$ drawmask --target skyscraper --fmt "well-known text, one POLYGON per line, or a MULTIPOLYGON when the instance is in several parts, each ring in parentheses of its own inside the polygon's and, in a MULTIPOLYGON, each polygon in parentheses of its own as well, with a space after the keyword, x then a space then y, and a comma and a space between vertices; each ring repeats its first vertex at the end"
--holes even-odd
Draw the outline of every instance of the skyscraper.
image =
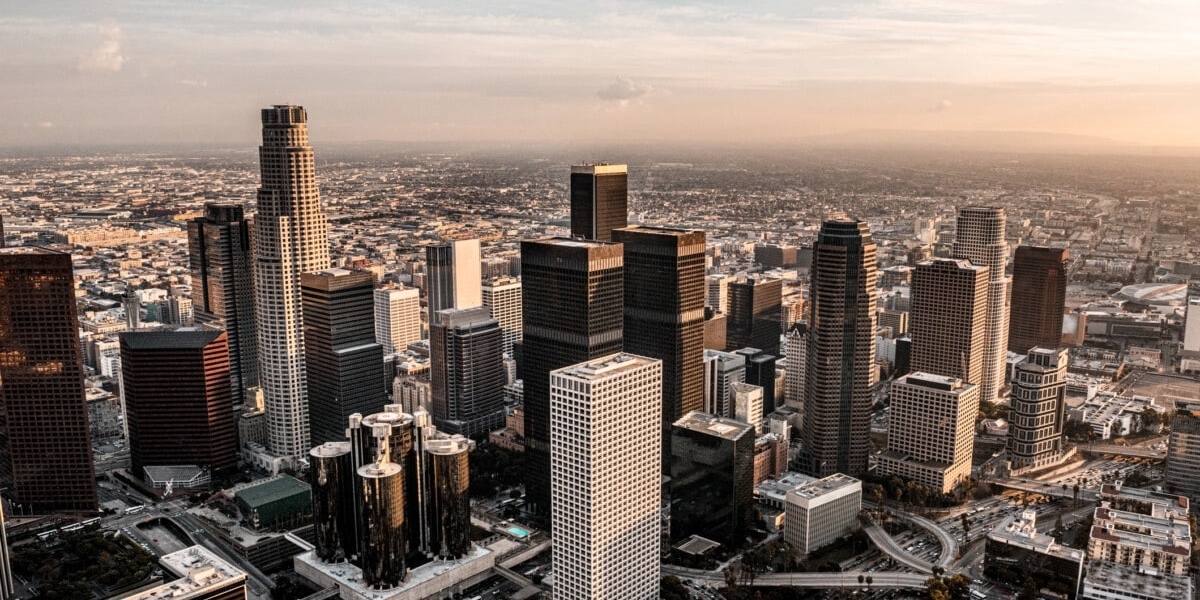
POLYGON ((745 383, 746 367, 746 360, 744 356, 738 354, 706 349, 704 353, 705 379, 705 412, 721 418, 730 418, 734 415, 732 401, 732 383, 745 383))
POLYGON ((777 278, 749 277, 728 283, 729 308, 727 328, 727 350, 732 351, 747 347, 757 348, 770 355, 778 356, 782 329, 782 280, 777 278))
MULTIPOLYGON (((663 406, 662 424, 664 461, 670 460, 671 426, 686 413, 704 408, 703 381, 705 269, 705 234, 701 231, 640 227, 629 227, 612 231, 613 240, 624 245, 625 290, 624 297, 624 351, 662 360, 663 406)), ((664 473, 669 472, 669 464, 663 462, 664 473)))
POLYGON ((368 272, 354 272, 342 269, 328 269, 313 273, 305 273, 300 276, 303 312, 304 353, 307 369, 311 440, 315 445, 344 439, 345 424, 352 413, 368 414, 380 411, 386 402, 386 381, 382 348, 376 341, 374 327, 374 276, 368 272))
POLYGON ((490 310, 490 315, 499 322, 503 336, 503 353, 512 357, 514 345, 522 340, 522 289, 520 280, 510 277, 492 278, 482 286, 482 304, 490 310))
POLYGON ((255 320, 250 228, 240 204, 209 202, 204 205, 204 216, 188 221, 189 262, 192 281, 192 298, 195 318, 198 322, 216 325, 228 332, 231 383, 234 404, 243 404, 244 389, 260 385, 255 320))
POLYGON ((520 375, 524 385, 527 507, 534 515, 544 518, 550 516, 550 371, 618 352, 623 348, 624 263, 622 244, 572 239, 552 238, 523 241, 521 247, 523 282, 523 312, 524 334, 520 375))
POLYGON ((1007 350, 1024 354, 1034 347, 1057 347, 1062 345, 1063 321, 1067 282, 1067 263, 1069 254, 1067 249, 1030 246, 1019 246, 1014 254, 1009 333, 1007 350))
POLYGON ((636 425, 655 423, 661 418, 661 361, 627 354, 613 354, 550 372, 552 488, 552 556, 556 598, 567 600, 596 600, 612 598, 651 600, 659 597, 661 481, 661 438, 657 427, 636 425))
POLYGON ((132 469, 135 476, 148 478, 147 467, 198 467, 210 470, 211 475, 228 474, 236 469, 238 460, 238 443, 229 372, 231 366, 227 332, 215 330, 129 332, 121 334, 121 390, 124 403, 132 469))
POLYGON ((261 184, 257 199, 257 211, 254 221, 255 318, 258 334, 259 372, 268 426, 268 446, 271 451, 294 460, 306 458, 310 449, 307 381, 304 358, 304 338, 299 275, 330 268, 328 225, 321 205, 315 177, 313 150, 308 141, 306 111, 300 106, 278 105, 262 110, 263 142, 260 151, 261 184))
POLYGON ((440 311, 451 308, 464 309, 482 306, 481 275, 481 260, 480 241, 476 239, 460 239, 446 242, 426 248, 428 278, 426 279, 429 322, 434 323, 440 311))
POLYGON ((1007 364, 1010 279, 1005 274, 1008 249, 1005 239, 1006 221, 1006 210, 1000 207, 966 207, 958 210, 956 235, 953 252, 954 257, 970 260, 972 264, 989 268, 987 307, 987 334, 984 351, 984 368, 980 389, 980 403, 999 401, 1004 384, 1007 364))
POLYGON ((786 333, 785 396, 785 405, 803 412, 806 384, 808 329, 806 320, 792 324, 786 333))
POLYGON ((0 371, 4 445, 8 458, 0 465, 9 488, 8 499, 18 506, 13 514, 38 514, 59 511, 97 511, 97 499, 76 312, 71 255, 39 248, 20 246, 0 249, 0 357, 0 371))
POLYGON ((730 282, 737 281, 735 277, 725 274, 718 274, 706 276, 706 305, 716 312, 724 313, 728 313, 728 286, 730 282))
POLYGON ((504 426, 504 388, 506 381, 502 353, 502 332, 497 320, 491 317, 487 308, 475 307, 467 309, 447 309, 439 312, 430 330, 431 378, 432 403, 430 408, 435 425, 442 431, 469 436, 489 432, 504 426))
POLYGON ((1170 422, 1170 435, 1164 471, 1164 481, 1167 489, 1175 493, 1187 495, 1193 502, 1200 501, 1200 400, 1192 399, 1179 399, 1175 401, 1174 414, 1170 422))
POLYGON ((875 365, 876 262, 874 245, 867 223, 843 218, 824 221, 814 245, 806 374, 804 438, 807 455, 806 472, 822 478, 835 473, 858 475, 866 472, 872 389, 877 379, 875 365))
POLYGON ((403 352, 409 344, 421 340, 421 329, 419 292, 416 288, 392 285, 379 288, 374 291, 375 334, 377 342, 382 346, 385 355, 403 352))
POLYGON ((1183 350, 1190 352, 1200 352, 1200 297, 1190 297, 1187 302, 1185 310, 1185 318, 1183 338, 1183 350))
POLYGON ((963 259, 935 259, 919 263, 913 272, 912 285, 912 306, 910 318, 910 333, 912 340, 911 368, 915 371, 956 378, 978 385, 983 379, 985 346, 987 331, 987 298, 989 275, 989 267, 974 265, 963 259))
POLYGON ((1063 449, 1062 435, 1065 418, 1065 395, 1067 367, 1069 363, 1069 354, 1066 349, 1034 348, 1028 352, 1026 360, 1018 365, 1012 380, 1011 405, 1009 422, 1008 455, 1013 469, 1037 468, 1051 464, 1060 457, 1063 449))
POLYGON ((570 180, 571 236, 589 240, 613 241, 612 231, 628 226, 627 187, 628 178, 626 165, 601 164, 572 166, 570 180))
POLYGON ((894 381, 891 386, 891 409, 886 451, 878 457, 877 464, 881 476, 897 475, 927 486, 940 493, 948 494, 969 476, 973 449, 975 417, 978 411, 978 387, 956 377, 916 372, 894 381))

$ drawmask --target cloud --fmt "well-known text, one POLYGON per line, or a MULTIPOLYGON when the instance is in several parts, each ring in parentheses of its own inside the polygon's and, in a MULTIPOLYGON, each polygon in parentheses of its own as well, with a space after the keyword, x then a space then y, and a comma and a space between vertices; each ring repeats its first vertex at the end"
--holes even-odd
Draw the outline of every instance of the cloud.
POLYGON ((98 24, 98 29, 103 39, 99 45, 86 54, 79 57, 78 68, 79 72, 90 73, 119 72, 126 59, 122 54, 121 44, 125 36, 118 24, 109 19, 98 24))
POLYGON ((646 85, 637 85, 630 79, 626 77, 617 77, 615 81, 601 90, 597 91, 597 96, 602 100, 610 102, 618 102, 622 107, 632 100, 637 100, 645 97, 654 91, 653 87, 646 85))
POLYGON ((26 129, 34 128, 45 129, 51 129, 56 125, 52 122, 48 121, 40 121, 42 122, 30 123, 25 123, 21 126, 26 129))
POLYGON ((181 85, 189 87, 194 87, 203 88, 207 87, 207 80, 185 79, 181 79, 177 81, 181 85))
POLYGON ((944 99, 939 101, 929 109, 932 112, 944 112, 950 109, 953 105, 951 101, 944 99))

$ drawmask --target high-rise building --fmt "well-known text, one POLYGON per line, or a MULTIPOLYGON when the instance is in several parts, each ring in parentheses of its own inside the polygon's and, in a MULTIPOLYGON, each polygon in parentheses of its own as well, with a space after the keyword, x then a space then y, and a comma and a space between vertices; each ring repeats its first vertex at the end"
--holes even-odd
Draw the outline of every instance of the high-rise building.
POLYGON ((9 488, 8 497, 16 506, 12 514, 38 514, 59 511, 97 511, 97 497, 76 312, 71 255, 34 247, 19 246, 0 249, 0 356, 7 357, 0 361, 0 398, 4 409, 3 432, 7 460, 0 465, 9 488))
POLYGON ((430 330, 432 413, 434 423, 441 431, 469 436, 486 433, 504 426, 504 387, 506 383, 502 350, 502 331, 497 320, 492 317, 485 306, 465 309, 447 309, 439 312, 430 330))
POLYGON ((678 541, 693 535, 699 535, 730 547, 739 547, 753 522, 755 513, 753 491, 755 436, 753 428, 748 424, 699 412, 690 412, 672 426, 671 495, 671 540, 678 541))
POLYGON ((859 526, 858 516, 861 509, 862 481, 840 473, 836 473, 824 478, 804 483, 787 493, 785 501, 785 528, 783 537, 791 546, 794 552, 801 558, 856 530, 859 526))
POLYGON ((1174 414, 1170 423, 1170 434, 1164 472, 1165 486, 1172 492, 1188 496, 1193 503, 1200 502, 1200 400, 1176 400, 1174 408, 1174 414))
POLYGON ((785 376, 785 405, 793 408, 803 413, 804 404, 807 361, 808 325, 806 321, 800 321, 792 324, 787 331, 785 349, 786 353, 785 376))
POLYGON ((194 324, 194 307, 191 299, 176 296, 172 296, 159 303, 160 307, 160 321, 165 324, 179 326, 190 326, 194 324))
POLYGON ((313 273, 305 273, 300 276, 303 312, 304 353, 307 369, 311 440, 316 444, 344 439, 345 425, 349 416, 354 413, 369 414, 379 411, 387 401, 383 351, 375 336, 374 293, 374 276, 368 272, 354 272, 342 269, 328 269, 313 273))
MULTIPOLYGON (((1009 321, 1009 289, 1011 281, 1005 274, 1008 250, 1005 238, 1006 224, 1006 210, 1000 207, 965 207, 958 210, 956 236, 953 249, 953 257, 970 260, 973 265, 989 267, 987 306, 987 334, 984 351, 983 381, 976 382, 980 387, 980 403, 1001 401, 1001 391, 1004 386, 1007 363, 1009 321)), ((914 351, 917 342, 914 337, 914 351)))
POLYGON ((624 297, 624 351, 661 360, 663 388, 661 426, 663 434, 664 473, 669 472, 671 426, 687 412, 704 409, 703 383, 705 234, 701 231, 643 227, 629 227, 612 231, 613 240, 624 245, 625 290, 624 297))
POLYGON ((1065 395, 1067 367, 1070 361, 1067 349, 1033 348, 1028 353, 1025 361, 1017 365, 1012 381, 1011 402, 1007 451, 1013 469, 1037 468, 1051 464, 1060 457, 1063 450, 1062 434, 1065 417, 1065 395))
POLYGON ((268 427, 268 446, 270 450, 293 461, 305 458, 310 450, 307 379, 305 369, 303 325, 299 274, 319 271, 330 267, 328 226, 316 185, 313 150, 308 141, 306 112, 301 106, 279 105, 262 110, 263 143, 259 150, 261 175, 253 233, 255 308, 261 384, 268 427))
POLYGON ((782 328, 782 279, 758 277, 748 277, 728 284, 729 306, 726 349, 732 351, 747 347, 758 348, 771 355, 778 355, 782 328))
POLYGON ((357 475, 353 466, 352 446, 348 441, 322 443, 310 451, 310 465, 308 481, 312 489, 315 548, 318 558, 327 563, 339 563, 347 560, 357 553, 358 541, 357 537, 358 525, 355 494, 356 482, 352 479, 357 475))
POLYGON ((426 290, 430 324, 434 323, 440 311, 451 308, 464 309, 482 306, 480 240, 476 239, 458 239, 426 247, 427 267, 426 290))
POLYGON ((228 474, 237 469, 238 443, 229 372, 230 362, 227 331, 193 330, 126 332, 120 335, 122 371, 121 391, 124 403, 132 469, 134 476, 150 479, 149 467, 199 467, 214 475, 228 474))
POLYGON ((1010 319, 1007 350, 1013 352, 1024 354, 1034 347, 1056 347, 1062 344, 1063 320, 1066 298, 1068 249, 1030 246, 1019 246, 1014 254, 1010 311, 1010 319))
POLYGON ((875 366, 875 326, 876 248, 866 222, 833 218, 824 222, 814 245, 806 374, 804 437, 807 456, 804 470, 820 478, 837 473, 858 475, 866 472, 869 447, 869 429, 872 389, 878 378, 875 366))
POLYGON ((955 377, 916 372, 894 381, 891 386, 891 408, 886 451, 877 458, 877 466, 880 476, 898 475, 947 495, 970 475, 974 436, 975 416, 978 411, 978 387, 955 377))
POLYGON ((913 273, 910 330, 912 342, 911 369, 918 371, 960 379, 978 386, 983 378, 987 323, 987 298, 989 275, 989 267, 974 265, 964 259, 936 259, 919 263, 913 273))
POLYGON ((730 388, 732 396, 733 414, 733 419, 753 426, 756 436, 763 432, 764 422, 764 392, 761 386, 745 383, 735 383, 731 384, 730 388))
POLYGON ((520 280, 508 277, 490 279, 482 287, 482 305, 490 310, 490 315, 498 321, 503 335, 503 353, 509 356, 513 356, 513 345, 522 340, 522 289, 520 280))
POLYGON ((218 326, 229 333, 229 380, 233 387, 233 401, 237 404, 245 403, 246 388, 258 386, 258 339, 254 333, 254 275, 251 267, 250 226, 240 204, 210 202, 204 204, 204 215, 187 222, 187 256, 192 272, 192 304, 197 321, 218 326))
POLYGON ((623 348, 624 298, 623 246, 619 244, 563 238, 522 241, 521 247, 523 282, 523 327, 522 358, 519 362, 520 377, 523 381, 525 413, 525 455, 527 508, 538 518, 550 516, 550 371, 618 352, 623 348))
POLYGON ((612 598, 651 600, 659 597, 661 482, 661 437, 655 424, 661 419, 661 361, 627 354, 612 354, 550 372, 551 415, 552 555, 556 599, 593 600, 612 598))
POLYGON ((382 347, 385 355, 404 352, 409 344, 421 340, 421 328, 419 290, 411 287, 397 286, 386 286, 374 290, 375 338, 382 347))
POLYGON ((705 376, 705 412, 721 418, 732 418, 734 414, 732 402, 732 383, 745 383, 746 364, 744 356, 710 349, 705 349, 704 354, 705 376))
POLYGON ((706 306, 719 313, 728 313, 728 287, 729 283, 736 281, 736 277, 726 274, 718 274, 706 276, 706 306))
POLYGON ((740 348, 735 353, 745 358, 745 383, 761 387, 763 391, 763 409, 764 415, 774 411, 776 407, 775 403, 777 388, 776 357, 756 348, 740 348))
POLYGON ((626 165, 600 163, 572 166, 570 180, 571 235, 578 238, 600 241, 613 241, 612 231, 628 226, 628 178, 626 165))
POLYGON ((428 531, 426 545, 431 556, 450 560, 466 556, 472 549, 471 534, 468 453, 474 446, 473 442, 460 435, 425 440, 423 447, 427 473, 428 497, 425 508, 428 531))

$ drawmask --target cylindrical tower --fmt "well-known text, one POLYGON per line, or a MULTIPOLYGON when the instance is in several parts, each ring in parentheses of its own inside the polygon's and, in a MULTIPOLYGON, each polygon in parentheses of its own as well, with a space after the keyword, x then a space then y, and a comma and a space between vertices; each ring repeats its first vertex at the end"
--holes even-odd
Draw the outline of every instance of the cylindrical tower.
POLYGON ((429 464, 430 483, 428 495, 429 501, 425 507, 429 532, 427 552, 433 556, 446 559, 460 558, 467 555, 471 550, 470 529, 469 478, 468 455, 473 443, 462 435, 456 435, 446 438, 426 441, 425 450, 429 464))
MULTIPOLYGON (((386 405, 383 412, 373 414, 363 418, 362 424, 368 431, 383 425, 390 427, 390 431, 386 437, 388 452, 386 460, 401 465, 404 472, 406 504, 405 508, 406 538, 410 555, 414 558, 419 555, 421 535, 421 518, 420 507, 421 487, 418 468, 418 453, 414 451, 415 447, 414 434, 414 416, 402 412, 401 405, 386 405)), ((367 455, 372 458, 376 457, 380 449, 382 440, 369 435, 371 447, 367 455)))
POLYGON ((356 517, 353 495, 355 489, 351 461, 351 446, 349 442, 328 442, 310 450, 309 482, 312 488, 313 510, 317 555, 323 562, 332 563, 345 561, 356 552, 357 537, 355 525, 356 517))
POLYGON ((371 589, 388 589, 401 585, 406 575, 404 524, 404 483, 401 466, 395 463, 382 461, 361 467, 358 472, 362 488, 362 512, 361 517, 363 549, 362 566, 363 583, 371 589))

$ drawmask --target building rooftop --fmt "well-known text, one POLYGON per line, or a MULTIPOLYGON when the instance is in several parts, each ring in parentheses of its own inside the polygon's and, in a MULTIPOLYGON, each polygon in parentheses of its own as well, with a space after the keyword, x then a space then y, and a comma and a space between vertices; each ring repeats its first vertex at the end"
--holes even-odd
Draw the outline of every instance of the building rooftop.
POLYGON ((602 163, 573 165, 571 168, 571 173, 591 174, 595 175, 608 174, 620 174, 627 173, 627 165, 623 164, 611 164, 600 162, 602 163))
POLYGON ((974 386, 974 384, 968 384, 958 378, 925 372, 914 372, 905 376, 897 382, 944 391, 964 390, 974 386))
POLYGON ((439 455, 452 455, 470 451, 474 446, 474 442, 464 436, 456 434, 456 435, 433 439, 426 441, 425 446, 426 451, 432 454, 439 455))
POLYGON ((299 493, 310 493, 310 485, 288 475, 280 475, 273 478, 265 480, 261 483, 245 487, 235 492, 235 497, 246 503, 250 508, 258 507, 287 498, 299 493))
POLYGON ((1089 563, 1084 581, 1085 586, 1099 587, 1111 590, 1119 590, 1125 595, 1141 598, 1181 600, 1194 597, 1191 577, 1166 576, 1151 572, 1140 572, 1137 567, 1102 561, 1093 561, 1089 563))
POLYGON ((188 548, 162 556, 159 560, 160 565, 178 577, 177 580, 125 597, 124 600, 187 600, 207 593, 214 587, 244 582, 247 577, 245 573, 201 546, 193 546, 188 548))
POLYGON ((861 486, 861 481, 857 479, 841 473, 836 473, 827 477, 804 483, 790 491, 788 496, 806 499, 815 499, 855 485, 861 486))
POLYGON ((1186 515, 1179 518, 1171 516, 1165 518, 1113 509, 1101 505, 1095 509, 1091 536, 1095 538, 1128 546, 1190 557, 1191 539, 1190 530, 1186 515))
POLYGON ((49 255, 62 253, 36 246, 10 246, 6 247, 0 247, 0 255, 21 255, 44 254, 49 255))
POLYGON ((587 380, 594 380, 609 377, 615 374, 644 366, 649 364, 662 362, 658 360, 626 353, 617 353, 554 371, 551 373, 587 380))
POLYGON ((120 338, 125 345, 132 350, 202 349, 224 333, 220 330, 201 330, 192 329, 171 331, 167 330, 149 331, 123 332, 119 334, 120 338))
POLYGON ((1040 553, 1076 562, 1082 562, 1084 553, 1080 550, 1066 547, 1061 545, 1051 536, 1038 532, 1036 526, 1036 511, 1026 510, 1019 514, 1008 516, 987 535, 989 539, 1030 550, 1040 553))
POLYGON ((710 414, 698 411, 691 411, 675 422, 674 426, 693 431, 697 431, 728 440, 736 440, 749 432, 753 433, 754 429, 751 425, 732 419, 714 416, 710 414))

